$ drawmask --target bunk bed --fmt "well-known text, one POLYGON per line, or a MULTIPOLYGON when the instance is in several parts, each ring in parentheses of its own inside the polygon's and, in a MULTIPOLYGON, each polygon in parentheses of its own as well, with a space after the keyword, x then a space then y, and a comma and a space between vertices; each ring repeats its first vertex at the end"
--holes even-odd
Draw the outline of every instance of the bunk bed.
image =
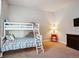
POLYGON ((11 50, 21 49, 25 48, 36 47, 36 50, 37 54, 40 52, 37 50, 41 49, 41 50, 44 54, 44 51, 42 41, 42 35, 40 35, 39 26, 39 24, 37 23, 23 23, 9 22, 4 22, 4 35, 1 39, 1 53, 2 51, 1 56, 3 55, 3 52, 11 50), (18 38, 14 38, 16 37, 12 38, 13 37, 10 38, 6 38, 12 35, 13 36, 11 33, 11 35, 7 35, 7 31, 12 31, 12 30, 16 31, 16 30, 20 31, 18 30, 25 30, 23 31, 28 30, 34 31, 33 32, 33 37, 27 36, 28 37, 18 38))

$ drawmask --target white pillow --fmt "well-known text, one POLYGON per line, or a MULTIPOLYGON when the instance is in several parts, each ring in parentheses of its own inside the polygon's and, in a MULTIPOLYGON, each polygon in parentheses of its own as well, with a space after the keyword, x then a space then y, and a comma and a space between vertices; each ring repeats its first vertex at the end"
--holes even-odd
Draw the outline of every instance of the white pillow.
POLYGON ((14 40, 15 38, 13 34, 10 34, 6 35, 7 40, 14 40))
POLYGON ((29 34, 30 31, 9 31, 10 34, 14 34, 15 38, 22 38, 29 34))
POLYGON ((13 35, 10 35, 11 40, 15 40, 14 39, 13 35))

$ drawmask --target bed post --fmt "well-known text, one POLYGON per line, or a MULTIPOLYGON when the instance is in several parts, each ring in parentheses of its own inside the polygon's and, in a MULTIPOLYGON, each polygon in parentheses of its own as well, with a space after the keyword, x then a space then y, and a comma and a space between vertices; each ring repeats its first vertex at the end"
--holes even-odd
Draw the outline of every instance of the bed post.
POLYGON ((2 40, 4 39, 4 35, 2 38, 1 36, 1 50, 0 57, 3 57, 3 53, 2 48, 3 44, 2 46, 3 42, 2 40))
POLYGON ((3 52, 1 52, 0 55, 0 57, 3 57, 3 52))
POLYGON ((41 49, 44 54, 44 49, 42 40, 42 38, 43 40, 42 35, 40 35, 41 45, 41 49))

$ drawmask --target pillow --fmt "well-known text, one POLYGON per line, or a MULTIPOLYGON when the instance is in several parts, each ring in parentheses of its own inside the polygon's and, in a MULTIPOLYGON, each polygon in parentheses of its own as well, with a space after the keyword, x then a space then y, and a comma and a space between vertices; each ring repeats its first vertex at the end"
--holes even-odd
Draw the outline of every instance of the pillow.
POLYGON ((3 45, 5 43, 7 39, 6 38, 5 36, 3 39, 3 45))
POLYGON ((24 31, 18 30, 20 31, 17 30, 15 31, 9 31, 9 34, 13 34, 15 37, 16 38, 22 38, 29 34, 30 31, 24 31))
POLYGON ((14 40, 15 38, 13 34, 7 34, 6 37, 7 40, 14 40))
POLYGON ((33 32, 29 32, 29 34, 27 35, 24 36, 26 37, 34 37, 33 32))

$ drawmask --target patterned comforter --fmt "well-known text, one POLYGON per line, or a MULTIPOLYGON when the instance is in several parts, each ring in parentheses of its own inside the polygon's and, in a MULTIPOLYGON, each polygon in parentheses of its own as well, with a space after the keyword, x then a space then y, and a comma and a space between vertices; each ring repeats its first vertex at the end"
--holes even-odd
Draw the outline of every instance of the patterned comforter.
MULTIPOLYGON (((6 51, 13 50, 26 48, 35 47, 36 46, 35 41, 35 39, 31 37, 27 37, 29 38, 17 38, 14 40, 13 41, 7 40, 6 41, 2 46, 1 51, 6 51)), ((40 40, 39 39, 36 41, 38 46, 40 45, 39 42, 40 44, 40 40)))

